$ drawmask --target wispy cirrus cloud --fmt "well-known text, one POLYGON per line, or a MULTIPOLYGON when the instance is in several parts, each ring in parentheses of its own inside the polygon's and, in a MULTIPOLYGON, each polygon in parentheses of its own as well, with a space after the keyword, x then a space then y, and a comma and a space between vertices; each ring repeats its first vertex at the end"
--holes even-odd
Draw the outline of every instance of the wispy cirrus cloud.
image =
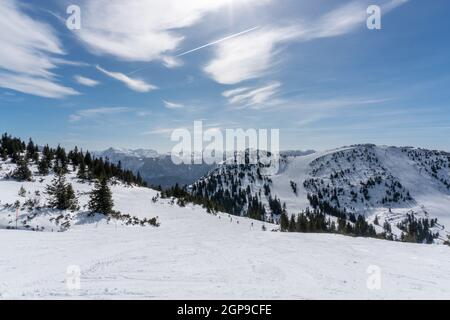
POLYGON ((140 79, 132 78, 122 73, 109 71, 99 66, 96 66, 96 69, 108 76, 123 83, 129 88, 134 91, 144 93, 154 90, 156 90, 158 87, 155 86, 146 82, 145 81, 140 79))
POLYGON ((226 91, 221 94, 227 98, 229 103, 233 105, 248 106, 255 108, 259 108, 269 104, 273 105, 274 101, 272 100, 276 95, 279 91, 281 84, 280 82, 272 82, 260 87, 246 87, 238 88, 226 91))
POLYGON ((0 56, 0 87, 6 88, 28 94, 49 98, 62 98, 67 96, 80 94, 78 92, 59 83, 53 71, 62 60, 54 56, 63 56, 65 53, 54 31, 49 25, 36 20, 25 13, 21 4, 14 0, 2 0, 0 3, 0 41, 1 45, 0 56))
MULTIPOLYGON (((341 114, 342 114, 343 110, 351 111, 352 116, 356 114, 358 109, 363 115, 367 115, 367 107, 374 106, 381 106, 396 99, 391 98, 367 97, 361 96, 349 95, 345 97, 341 96, 318 98, 308 98, 308 99, 297 97, 294 102, 283 105, 279 107, 281 111, 297 110, 301 110, 301 119, 295 121, 295 128, 306 127, 325 119, 335 118, 341 114)), ((389 115, 385 114, 385 116, 391 116, 395 113, 390 112, 389 115)), ((374 112, 371 111, 370 115, 375 116, 374 112)))
POLYGON ((158 128, 142 132, 142 135, 157 135, 162 136, 169 137, 173 131, 177 129, 178 128, 172 128, 166 127, 168 128, 158 128))
POLYGON ((68 60, 63 58, 59 58, 55 57, 57 58, 51 58, 51 61, 59 65, 64 65, 76 67, 91 67, 92 65, 88 63, 80 61, 78 61, 68 60))
POLYGON ((100 84, 100 82, 96 80, 91 79, 83 76, 77 75, 75 76, 74 77, 75 81, 80 84, 86 86, 90 87, 94 87, 100 84))
POLYGON ((69 116, 69 121, 72 122, 78 122, 85 119, 91 119, 96 118, 100 116, 114 115, 115 114, 126 113, 132 111, 132 109, 125 107, 99 107, 101 108, 96 108, 86 109, 80 110, 73 114, 69 116))
POLYGON ((223 84, 236 84, 245 80, 258 78, 264 75, 271 66, 275 63, 274 58, 276 51, 276 46, 281 43, 294 39, 297 31, 296 28, 273 28, 265 27, 239 37, 228 40, 217 45, 215 50, 214 57, 204 68, 205 73, 207 74, 217 82, 223 84))
POLYGON ((80 94, 78 92, 68 87, 63 86, 59 84, 51 78, 46 78, 36 77, 24 74, 4 73, 0 71, 0 87, 1 87, 28 94, 48 98, 63 98, 69 96, 76 95, 80 94))
POLYGON ((184 108, 184 105, 180 103, 171 102, 166 100, 163 100, 164 106, 169 109, 179 109, 184 108))
MULTIPOLYGON (((253 32, 217 44, 214 51, 214 57, 203 68, 204 72, 217 82, 223 84, 236 84, 246 80, 259 78, 266 75, 280 60, 276 58, 280 52, 280 45, 296 41, 301 42, 311 41, 315 39, 335 37, 350 33, 359 28, 364 29, 367 16, 367 8, 370 3, 365 1, 353 1, 340 6, 333 10, 313 19, 311 18, 302 22, 294 23, 289 26, 268 25, 253 32)), ((381 5, 384 14, 408 1, 409 0, 384 0, 381 5)))

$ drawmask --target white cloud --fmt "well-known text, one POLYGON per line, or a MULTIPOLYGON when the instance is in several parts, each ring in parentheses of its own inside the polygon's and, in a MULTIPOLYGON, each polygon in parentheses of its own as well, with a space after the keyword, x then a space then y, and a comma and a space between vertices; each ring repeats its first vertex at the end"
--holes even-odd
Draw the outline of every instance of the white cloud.
POLYGON ((32 95, 48 98, 62 98, 67 96, 80 94, 78 92, 70 88, 62 86, 53 81, 52 79, 36 77, 20 74, 0 73, 0 87, 1 87, 32 95))
POLYGON ((253 32, 221 43, 217 45, 214 59, 207 64, 204 71, 216 81, 222 84, 235 84, 245 80, 257 78, 263 76, 274 63, 274 57, 276 53, 276 45, 292 39, 296 36, 297 32, 296 28, 263 28, 253 32))
POLYGON ((280 82, 273 82, 261 87, 255 88, 239 88, 223 92, 223 96, 227 98, 230 104, 237 105, 246 106, 250 106, 254 108, 258 108, 267 105, 271 105, 275 102, 272 100, 279 91, 281 84, 280 82))
POLYGON ((167 56, 166 56, 162 58, 163 64, 168 68, 174 68, 179 67, 183 65, 183 62, 179 59, 173 57, 167 56))
POLYGON ((303 39, 304 41, 320 38, 334 37, 346 34, 353 31, 356 27, 360 26, 362 30, 365 26, 365 22, 367 18, 367 5, 362 0, 357 2, 351 2, 343 5, 322 16, 317 23, 310 25, 307 30, 303 35, 303 39))
MULTIPOLYGON (((277 55, 280 51, 279 45, 294 41, 308 41, 321 38, 334 37, 346 34, 353 31, 359 27, 363 30, 367 16, 366 10, 368 2, 364 1, 352 1, 333 10, 315 19, 311 19, 306 23, 297 23, 288 27, 268 26, 247 34, 228 40, 217 45, 214 54, 214 58, 204 66, 204 72, 217 82, 223 84, 236 84, 245 80, 258 78, 266 74, 278 62, 277 55)), ((382 5, 383 14, 408 1, 405 0, 389 0, 382 5)))
POLYGON ((250 88, 248 87, 240 87, 242 88, 238 88, 230 90, 225 91, 221 94, 225 97, 228 98, 230 97, 244 92, 250 90, 250 88))
POLYGON ((157 128, 159 129, 155 129, 147 131, 142 133, 142 135, 157 135, 166 136, 170 136, 170 134, 177 128, 157 128))
POLYGON ((212 1, 196 0, 183 1, 175 0, 100 0, 92 1, 84 0, 82 4, 82 28, 75 33, 83 43, 93 52, 97 54, 108 54, 124 60, 147 62, 157 60, 165 60, 165 64, 174 67, 173 61, 168 61, 166 57, 178 47, 184 38, 180 29, 196 25, 205 15, 233 5, 234 10, 243 4, 259 4, 268 2, 270 0, 216 0, 212 1))
POLYGON ((184 105, 179 103, 170 102, 170 101, 163 100, 165 107, 169 109, 179 109, 184 108, 184 105))
POLYGON ((150 111, 139 111, 135 113, 137 114, 136 115, 140 117, 146 117, 152 115, 152 112, 150 111))
POLYGON ((52 58, 51 60, 55 63, 59 64, 60 65, 64 65, 80 67, 91 67, 92 65, 88 63, 79 61, 74 61, 68 60, 61 58, 52 58))
POLYGON ((153 90, 157 89, 157 87, 153 85, 149 84, 144 81, 140 79, 131 78, 128 76, 122 73, 116 72, 112 72, 104 69, 99 66, 96 66, 97 69, 106 75, 123 83, 130 89, 135 91, 144 93, 153 90))
POLYGON ((69 121, 72 122, 77 122, 83 119, 90 118, 94 118, 100 116, 112 115, 114 114, 125 113, 131 111, 131 109, 130 108, 122 107, 100 107, 102 108, 97 108, 85 109, 77 111, 76 113, 69 116, 69 121))
POLYGON ((59 60, 53 55, 64 55, 64 52, 59 41, 52 28, 48 25, 33 19, 27 15, 22 10, 21 5, 14 0, 2 0, 0 3, 0 41, 1 45, 0 56, 0 86, 10 89, 28 94, 51 98, 61 98, 66 96, 79 94, 74 90, 58 83, 52 70, 56 68, 58 63, 63 60, 59 60))
POLYGON ((92 87, 94 87, 100 84, 100 82, 89 78, 78 75, 74 76, 75 81, 82 85, 92 87))

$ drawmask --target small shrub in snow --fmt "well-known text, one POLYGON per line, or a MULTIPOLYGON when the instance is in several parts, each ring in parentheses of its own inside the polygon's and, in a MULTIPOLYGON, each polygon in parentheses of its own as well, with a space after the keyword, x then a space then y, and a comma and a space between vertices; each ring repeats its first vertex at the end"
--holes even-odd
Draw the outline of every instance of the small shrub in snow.
POLYGON ((445 241, 444 244, 450 246, 450 235, 447 236, 448 240, 445 241))
POLYGON ((18 195, 21 197, 25 197, 26 195, 26 191, 24 187, 22 185, 21 188, 19 190, 18 195))

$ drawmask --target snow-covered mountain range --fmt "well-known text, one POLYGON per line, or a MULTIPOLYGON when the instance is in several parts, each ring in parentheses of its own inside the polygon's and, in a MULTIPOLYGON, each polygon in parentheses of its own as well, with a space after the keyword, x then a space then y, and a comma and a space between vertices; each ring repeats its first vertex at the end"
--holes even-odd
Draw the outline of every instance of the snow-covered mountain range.
MULTIPOLYGON (((161 186, 165 188, 173 186, 178 183, 180 186, 192 184, 204 176, 217 165, 205 164, 207 163, 193 165, 187 164, 174 164, 169 153, 162 154, 152 149, 136 149, 112 148, 102 151, 92 152, 95 156, 104 158, 116 164, 120 162, 123 167, 127 169, 132 170, 135 174, 139 173, 146 182, 152 186, 161 186)), ((305 151, 297 150, 282 151, 283 156, 301 156, 310 154, 316 152, 313 150, 307 150, 305 151)))
MULTIPOLYGON (((318 203, 324 203, 345 212, 365 216, 368 221, 382 225, 386 221, 394 226, 403 220, 409 214, 417 218, 437 219, 434 230, 446 239, 446 230, 450 230, 450 154, 446 152, 404 147, 393 147, 369 145, 356 145, 323 152, 317 152, 306 155, 281 154, 278 172, 265 176, 260 174, 261 164, 240 165, 225 163, 214 169, 209 174, 192 185, 191 192, 226 202, 227 197, 236 200, 231 210, 245 215, 248 208, 248 197, 242 194, 249 194, 263 204, 271 218, 276 220, 280 212, 275 212, 270 203, 277 199, 286 209, 289 214, 296 214, 318 203)), ((400 232, 394 227, 394 234, 400 232)))
POLYGON ((161 156, 156 150, 150 149, 136 149, 116 148, 110 148, 101 152, 97 152, 94 154, 101 156, 109 158, 111 161, 115 162, 120 161, 124 157, 129 157, 141 159, 148 158, 157 158, 161 156))
POLYGON ((209 172, 214 166, 206 164, 198 165, 181 164, 177 165, 173 163, 170 154, 159 154, 157 151, 149 149, 137 149, 135 150, 125 149, 110 148, 104 151, 94 153, 95 156, 104 158, 116 164, 120 162, 122 167, 131 170, 136 174, 139 173, 148 184, 153 186, 170 187, 176 184, 183 185, 191 184, 209 172))

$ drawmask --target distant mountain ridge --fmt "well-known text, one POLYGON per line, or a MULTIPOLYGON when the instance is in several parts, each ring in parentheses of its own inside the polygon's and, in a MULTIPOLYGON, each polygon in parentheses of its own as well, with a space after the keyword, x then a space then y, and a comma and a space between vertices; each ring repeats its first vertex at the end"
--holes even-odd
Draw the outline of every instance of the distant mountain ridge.
POLYGON ((168 188, 176 184, 183 185, 187 185, 193 183, 209 172, 215 166, 206 164, 198 165, 181 164, 179 165, 174 164, 170 154, 160 154, 156 151, 151 149, 128 149, 111 148, 100 152, 94 152, 94 156, 105 158, 114 163, 120 163, 122 167, 132 171, 137 174, 139 172, 142 178, 150 185, 156 187, 168 188))
MULTIPOLYGON (((180 185, 188 185, 193 183, 204 176, 208 174, 208 172, 217 166, 214 164, 205 164, 197 165, 183 164, 177 165, 173 163, 170 154, 161 154, 152 149, 138 149, 116 148, 112 148, 102 151, 93 153, 95 156, 107 159, 113 163, 121 163, 122 167, 131 170, 136 174, 139 172, 142 177, 149 185, 156 186, 161 186, 165 188, 173 186, 178 183, 180 185)), ((289 156, 301 156, 311 154, 315 152, 314 150, 301 151, 299 150, 290 150, 281 152, 282 155, 289 156)))
POLYGON ((195 183, 190 188, 191 192, 220 202, 230 213, 246 215, 256 203, 251 204, 249 199, 261 203, 270 219, 278 220, 284 204, 288 214, 296 214, 308 208, 326 206, 349 214, 364 215, 368 221, 373 222, 377 220, 381 226, 386 221, 395 226, 410 215, 420 219, 437 219, 436 230, 443 234, 446 227, 450 229, 450 152, 430 150, 409 147, 392 147, 367 144, 350 146, 327 151, 297 156, 294 152, 282 154, 279 160, 278 171, 268 175, 261 175, 261 164, 221 164, 206 176, 195 183))
POLYGON ((156 150, 150 149, 138 149, 116 148, 112 148, 112 147, 108 149, 99 153, 97 151, 97 153, 102 155, 103 157, 107 157, 111 159, 115 157, 123 156, 141 158, 157 158, 161 156, 156 150))

